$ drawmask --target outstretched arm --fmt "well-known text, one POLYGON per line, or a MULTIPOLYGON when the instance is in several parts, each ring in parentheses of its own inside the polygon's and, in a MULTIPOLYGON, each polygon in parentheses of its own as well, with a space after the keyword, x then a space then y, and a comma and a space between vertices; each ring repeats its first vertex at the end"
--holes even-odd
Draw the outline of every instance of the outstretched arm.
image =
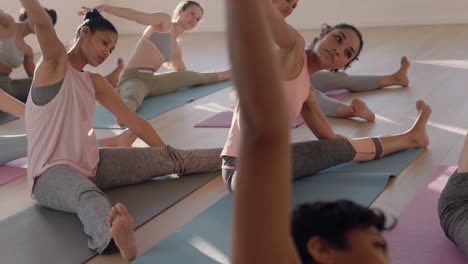
POLYGON ((96 93, 96 99, 100 104, 111 112, 129 128, 133 134, 140 138, 151 147, 162 147, 166 145, 149 123, 131 111, 114 90, 112 86, 105 78, 98 74, 92 74, 91 76, 96 93))
POLYGON ((267 18, 271 26, 272 37, 274 42, 282 49, 292 49, 296 48, 302 51, 305 46, 305 42, 301 35, 294 28, 287 24, 285 20, 280 13, 274 6, 271 0, 260 0, 264 2, 267 18))
MULTIPOLYGON (((99 12, 106 12, 113 15, 130 20, 131 20, 144 25, 151 25, 156 29, 161 32, 169 32, 172 26, 171 16, 169 14, 161 12, 153 13, 147 13, 138 11, 128 8, 116 7, 108 5, 102 5, 95 7, 99 12)), ((81 7, 85 10, 79 13, 81 15, 92 9, 87 7, 81 7)))
POLYGON ((26 50, 23 62, 23 66, 28 77, 33 77, 35 68, 34 57, 32 48, 28 45, 26 45, 26 50))
POLYGON ((335 134, 330 123, 325 115, 320 108, 317 99, 316 94, 313 88, 311 86, 309 95, 306 101, 303 105, 301 112, 301 114, 310 130, 313 132, 318 139, 329 139, 341 137, 339 135, 335 134))
POLYGON ((280 83, 278 68, 271 49, 271 39, 265 12, 265 2, 261 1, 241 0, 227 0, 228 33, 230 56, 233 67, 234 83, 238 91, 241 113, 242 131, 238 175, 234 197, 232 256, 232 263, 299 263, 290 234, 289 225, 290 193, 291 185, 291 173, 289 136, 286 105, 280 83))
POLYGON ((11 114, 24 119, 25 115, 25 105, 21 102, 7 94, 2 90, 0 88, 0 110, 3 111, 7 112, 11 114))

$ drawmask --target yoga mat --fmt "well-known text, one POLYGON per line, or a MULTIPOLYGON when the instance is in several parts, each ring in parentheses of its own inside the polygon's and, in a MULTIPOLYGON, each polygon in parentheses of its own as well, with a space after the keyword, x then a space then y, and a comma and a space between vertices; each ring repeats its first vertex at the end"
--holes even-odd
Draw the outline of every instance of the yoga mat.
MULTIPOLYGON (((364 163, 352 162, 344 166, 331 168, 320 173, 294 181, 292 203, 296 205, 303 202, 309 202, 325 200, 349 199, 368 207, 375 198, 379 195, 386 185, 390 175, 395 172, 400 173, 410 161, 418 155, 420 151, 409 150, 391 155, 380 160, 364 163), (381 172, 373 172, 379 167, 381 172), (370 163, 378 163, 372 167, 370 163), (351 168, 353 172, 346 172, 351 168), (392 166, 387 165, 392 162, 392 166)), ((173 263, 210 264, 229 263, 229 257, 231 221, 231 195, 227 195, 195 218, 138 258, 132 263, 139 264, 162 263, 173 263)))
POLYGON ((4 185, 15 180, 20 177, 25 176, 26 176, 27 172, 26 166, 27 164, 27 158, 22 158, 8 163, 2 166, 0 166, 0 186, 4 185))
MULTIPOLYGON (((232 111, 227 111, 219 113, 206 120, 199 123, 194 126, 194 127, 205 128, 230 128, 233 116, 233 111, 231 110, 232 111)), ((303 124, 305 120, 301 117, 303 116, 299 116, 289 124, 290 129, 291 128, 296 128, 303 124)))
MULTIPOLYGON (((210 118, 199 123, 194 126, 200 128, 230 128, 233 115, 233 110, 227 111, 216 114, 210 118)), ((324 93, 328 96, 337 100, 340 100, 347 96, 350 92, 344 89, 338 89, 324 93)), ((290 123, 289 128, 296 128, 304 123, 302 116, 300 116, 290 123)))
MULTIPOLYGON (((14 263, 21 264, 32 263, 39 264, 62 263, 81 263, 96 255, 94 251, 88 249, 86 236, 81 223, 76 215, 41 207, 36 205, 29 208, 0 222, 0 263, 14 263)), ((220 174, 218 173, 187 175, 177 179, 166 177, 131 186, 124 187, 106 191, 113 203, 120 202, 126 205, 133 218, 135 228, 141 225, 163 211, 176 202, 202 186, 220 174)))
MULTIPOLYGON (((223 81, 215 84, 187 87, 180 89, 176 91, 158 96, 151 97, 147 97, 144 101, 141 107, 137 110, 137 114, 146 120, 148 120, 178 107, 215 92, 232 85, 232 81, 223 81)), ((122 128, 116 124, 114 115, 106 109, 100 105, 97 105, 93 125, 94 128, 105 129, 118 129, 122 128)))
POLYGON ((446 263, 457 264, 468 263, 468 259, 445 235, 440 225, 438 215, 438 199, 449 178, 456 169, 456 166, 441 166, 416 196, 414 200, 408 205, 399 218, 396 228, 385 233, 389 247, 390 259, 392 264, 411 264, 415 263, 434 264, 446 263))
POLYGON ((15 116, 5 112, 1 111, 0 112, 0 125, 3 124, 7 123, 14 120, 18 119, 19 118, 15 116))

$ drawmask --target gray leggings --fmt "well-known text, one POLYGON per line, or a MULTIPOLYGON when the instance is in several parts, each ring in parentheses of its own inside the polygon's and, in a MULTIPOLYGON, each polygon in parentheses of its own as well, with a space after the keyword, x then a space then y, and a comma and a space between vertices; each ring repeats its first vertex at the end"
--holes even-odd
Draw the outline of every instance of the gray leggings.
POLYGON ((221 149, 179 150, 169 146, 162 148, 100 148, 100 159, 95 177, 88 179, 67 165, 57 165, 50 168, 36 179, 33 190, 33 195, 39 204, 50 208, 71 213, 76 213, 83 224, 84 230, 88 237, 88 247, 101 253, 106 249, 111 241, 107 217, 111 209, 111 204, 108 198, 102 191, 110 188, 140 183, 156 177, 176 173, 182 175, 215 171, 219 170, 221 149))
POLYGON ((317 99, 320 107, 326 116, 336 117, 336 108, 342 103, 325 95, 324 92, 336 89, 345 89, 354 92, 359 92, 379 89, 379 81, 377 76, 365 76, 349 75, 343 72, 336 72, 322 71, 310 75, 310 80, 312 85, 316 90, 317 99))
POLYGON ((439 198, 438 211, 441 226, 447 237, 461 249, 464 254, 468 256, 468 172, 461 173, 455 172, 450 178, 447 183, 439 198))
POLYGON ((11 79, 8 75, 4 74, 0 74, 0 89, 1 89, 8 94, 13 97, 25 103, 27 99, 32 82, 32 78, 30 77, 18 79, 11 79))
POLYGON ((4 164, 19 158, 27 156, 27 135, 16 135, 14 136, 0 136, 0 166, 4 164))
MULTIPOLYGON (((356 155, 355 149, 347 139, 341 138, 337 139, 321 140, 301 142, 292 144, 292 174, 294 180, 302 177, 309 176, 313 174, 336 165, 352 161, 356 155)), ((223 178, 229 190, 232 190, 232 184, 233 180, 236 176, 235 166, 236 158, 227 156, 223 158, 222 174, 223 178)), ((380 153, 376 153, 376 157, 380 159, 382 147, 379 140, 373 140, 377 150, 380 149, 380 153)), ((263 164, 263 166, 268 166, 268 164, 263 164)))
POLYGON ((139 73, 139 69, 127 69, 122 72, 118 86, 121 90, 122 100, 128 105, 131 110, 136 111, 141 105, 146 96, 156 96, 178 90, 185 87, 197 85, 214 83, 218 81, 218 75, 215 73, 199 73, 191 71, 174 72, 157 74, 139 73))

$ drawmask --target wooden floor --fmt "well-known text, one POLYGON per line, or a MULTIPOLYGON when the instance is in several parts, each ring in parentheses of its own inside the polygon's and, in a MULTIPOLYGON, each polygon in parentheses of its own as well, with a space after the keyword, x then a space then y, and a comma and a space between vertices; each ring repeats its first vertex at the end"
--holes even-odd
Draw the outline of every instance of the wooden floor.
MULTIPOLYGON (((365 39, 364 50, 359 61, 347 72, 352 74, 377 75, 392 73, 398 68, 400 57, 405 54, 413 62, 409 72, 410 80, 410 88, 395 87, 383 90, 356 94, 346 97, 346 102, 357 96, 364 100, 377 115, 376 121, 371 123, 355 120, 330 119, 337 133, 351 137, 373 136, 406 131, 414 121, 417 114, 414 104, 416 99, 422 99, 432 106, 433 112, 427 129, 431 142, 428 148, 397 177, 393 178, 385 190, 371 206, 383 209, 389 215, 398 216, 438 166, 445 164, 455 165, 463 142, 468 120, 468 25, 437 25, 433 26, 421 26, 370 28, 362 29, 365 39)), ((150 120, 153 126, 167 143, 179 148, 191 148, 222 147, 229 129, 192 128, 194 124, 209 117, 214 114, 234 105, 233 89, 226 89, 150 120)), ((143 253, 223 196, 226 192, 219 177, 185 199, 179 202, 137 230, 136 234, 139 251, 143 253)), ((199 71, 222 70, 229 67, 226 50, 224 34, 206 33, 198 33, 185 36, 182 44, 188 68, 199 71)), ((32 204, 27 189, 25 176, 7 185, 0 187, 0 220, 20 211, 32 204)), ((114 65, 118 54, 125 58, 130 52, 136 40, 135 36, 121 37, 115 53, 98 71, 104 74, 110 71, 114 65)), ((0 126, 0 135, 25 133, 23 121, 16 121, 0 126)), ((293 141, 301 141, 315 139, 304 125, 291 131, 293 141)), ((97 256, 88 263, 124 263, 117 254, 112 256, 97 256)), ((102 137, 120 133, 119 130, 97 130, 97 135, 102 137)), ((307 41, 315 37, 316 31, 304 31, 303 34, 307 41)), ((137 141, 133 146, 145 146, 143 142, 137 141)))

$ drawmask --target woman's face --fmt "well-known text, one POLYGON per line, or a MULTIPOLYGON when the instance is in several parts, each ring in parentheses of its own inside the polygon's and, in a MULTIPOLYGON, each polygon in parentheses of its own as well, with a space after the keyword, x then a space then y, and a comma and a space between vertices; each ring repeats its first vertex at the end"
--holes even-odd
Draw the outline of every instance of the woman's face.
POLYGON ((83 27, 80 38, 83 38, 83 41, 81 49, 82 54, 84 54, 88 64, 96 67, 103 63, 107 59, 114 49, 118 38, 116 33, 112 31, 102 31, 100 30, 93 32, 87 27, 83 27))
POLYGON ((331 264, 389 264, 389 259, 387 249, 387 244, 381 233, 374 226, 366 229, 358 228, 347 231, 346 238, 348 249, 337 249, 330 247, 325 243, 319 244, 320 250, 317 245, 308 244, 309 254, 311 254, 318 263, 331 264))
POLYGON ((196 27, 203 17, 203 12, 201 8, 195 5, 191 5, 183 11, 180 12, 180 15, 178 21, 183 27, 186 30, 191 30, 196 27))
POLYGON ((342 69, 355 58, 359 51, 360 43, 359 37, 354 30, 346 28, 338 28, 340 29, 335 29, 328 33, 321 33, 320 39, 314 47, 313 51, 317 56, 321 65, 326 69, 332 70, 335 69, 342 69))
POLYGON ((273 3, 276 8, 281 14, 284 18, 288 17, 294 10, 297 6, 298 2, 298 0, 273 0, 273 3))

